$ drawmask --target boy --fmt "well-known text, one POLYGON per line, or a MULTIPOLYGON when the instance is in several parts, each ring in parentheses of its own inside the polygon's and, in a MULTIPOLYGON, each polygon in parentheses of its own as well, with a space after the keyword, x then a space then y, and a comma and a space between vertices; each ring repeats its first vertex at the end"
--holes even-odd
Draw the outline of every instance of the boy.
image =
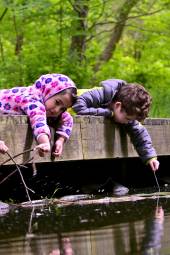
POLYGON ((113 118, 115 122, 125 125, 127 131, 137 151, 143 162, 147 163, 151 168, 154 171, 158 170, 159 166, 155 149, 153 148, 151 138, 147 131, 145 127, 140 124, 140 121, 143 121, 147 116, 150 108, 151 102, 151 98, 149 94, 144 87, 138 84, 129 84, 122 80, 114 79, 109 79, 101 82, 102 88, 92 90, 84 93, 78 97, 77 102, 72 106, 75 112, 80 115, 89 115, 104 116, 113 118))

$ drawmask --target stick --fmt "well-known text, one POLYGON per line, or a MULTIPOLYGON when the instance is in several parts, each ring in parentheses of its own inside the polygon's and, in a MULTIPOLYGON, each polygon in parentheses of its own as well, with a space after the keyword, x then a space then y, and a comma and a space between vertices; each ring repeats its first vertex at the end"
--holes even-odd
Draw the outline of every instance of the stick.
MULTIPOLYGON (((0 180, 0 184, 2 184, 4 182, 11 176, 16 172, 17 172, 17 169, 16 169, 13 171, 8 175, 1 181, 0 180)), ((23 165, 26 164, 30 162, 31 160, 32 162, 33 157, 23 163, 22 165, 19 165, 20 167, 29 168, 23 165)), ((35 192, 34 191, 34 193, 35 193, 35 192)))
MULTIPOLYGON (((26 150, 20 153, 13 156, 13 159, 19 156, 24 154, 25 153, 33 151, 35 149, 30 149, 26 150)), ((0 166, 1 166, 10 161, 11 159, 13 161, 10 156, 9 159, 6 160, 0 164, 0 166)), ((8 154, 8 153, 7 152, 7 154, 8 154)))
POLYGON ((20 169, 17 164, 13 158, 9 153, 10 152, 6 152, 7 154, 11 159, 15 165, 20 175, 22 181, 24 185, 27 195, 28 198, 31 204, 32 204, 32 201, 29 195, 29 194, 28 190, 32 191, 34 194, 34 191, 27 187, 26 183, 25 182, 22 174, 20 170, 20 169))

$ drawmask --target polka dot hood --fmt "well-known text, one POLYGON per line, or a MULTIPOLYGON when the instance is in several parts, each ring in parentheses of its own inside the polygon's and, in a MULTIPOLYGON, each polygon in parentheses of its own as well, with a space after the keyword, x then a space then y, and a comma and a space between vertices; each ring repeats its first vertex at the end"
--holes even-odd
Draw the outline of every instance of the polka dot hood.
MULTIPOLYGON (((16 87, 9 89, 4 89, 0 90, 0 114, 21 115, 27 115, 29 119, 34 135, 36 139, 43 134, 47 134, 51 138, 51 133, 48 125, 47 124, 46 109, 44 103, 51 97, 69 88, 76 88, 74 83, 68 76, 61 74, 45 74, 40 77, 33 85, 26 87, 16 87)), ((72 130, 73 124, 73 118, 67 111, 61 114, 60 118, 53 118, 54 121, 56 121, 56 133, 63 136, 67 139, 69 138, 72 130)))
POLYGON ((48 75, 43 75, 34 83, 35 89, 36 90, 39 92, 40 98, 41 96, 44 102, 51 97, 60 92, 66 89, 71 88, 76 88, 75 84, 74 83, 68 76, 61 74, 46 74, 48 75))

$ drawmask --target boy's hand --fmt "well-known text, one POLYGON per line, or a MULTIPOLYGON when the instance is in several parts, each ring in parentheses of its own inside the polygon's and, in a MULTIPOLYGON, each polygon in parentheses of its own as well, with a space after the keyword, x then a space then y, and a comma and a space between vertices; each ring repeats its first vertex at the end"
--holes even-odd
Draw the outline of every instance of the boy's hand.
POLYGON ((4 141, 0 140, 0 153, 1 153, 5 154, 8 150, 8 148, 5 144, 4 141))
POLYGON ((150 159, 148 163, 153 171, 157 171, 159 167, 159 163, 160 164, 158 160, 155 158, 151 158, 153 159, 150 159))
POLYGON ((65 138, 61 136, 62 137, 59 137, 55 143, 55 151, 53 153, 54 156, 57 157, 61 156, 63 151, 64 141, 65 143, 65 138))
POLYGON ((44 154, 50 152, 51 148, 50 149, 50 144, 48 143, 43 143, 38 145, 35 147, 36 151, 37 149, 40 157, 44 157, 46 155, 44 154))

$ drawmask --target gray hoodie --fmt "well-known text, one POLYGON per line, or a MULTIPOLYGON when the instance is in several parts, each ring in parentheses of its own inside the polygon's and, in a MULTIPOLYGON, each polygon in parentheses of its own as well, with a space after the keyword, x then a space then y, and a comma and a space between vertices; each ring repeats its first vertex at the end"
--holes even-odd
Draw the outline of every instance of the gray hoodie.
MULTIPOLYGON (((117 79, 110 79, 101 82, 102 87, 98 89, 94 89, 90 91, 84 93, 80 96, 78 97, 77 101, 73 106, 74 111, 79 115, 90 115, 110 117, 112 116, 112 111, 107 107, 114 97, 116 93, 120 88, 120 87, 125 85, 126 81, 121 80, 117 79)), ((149 159, 157 156, 156 153, 155 149, 153 148, 151 138, 146 128, 142 125, 136 120, 132 121, 131 121, 127 124, 123 124, 133 143, 139 155, 143 161, 147 161, 149 159)))

